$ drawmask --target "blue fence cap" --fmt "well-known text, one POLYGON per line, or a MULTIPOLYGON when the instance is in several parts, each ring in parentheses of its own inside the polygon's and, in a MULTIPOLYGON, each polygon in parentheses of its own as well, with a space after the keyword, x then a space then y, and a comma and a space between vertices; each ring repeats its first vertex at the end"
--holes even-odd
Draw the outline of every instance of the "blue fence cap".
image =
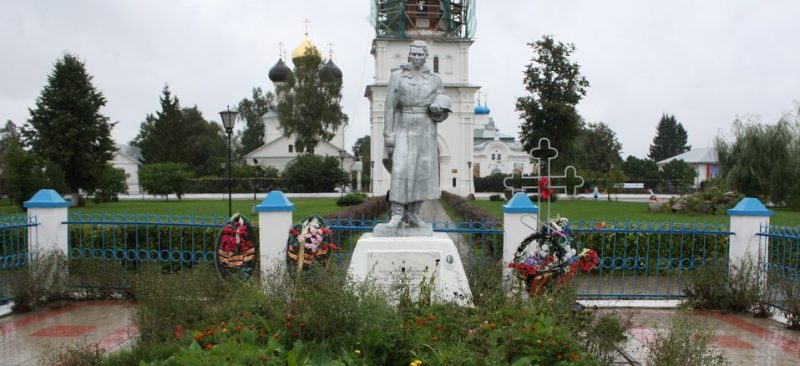
POLYGON ((71 202, 64 200, 62 196, 53 189, 41 189, 29 200, 24 202, 23 205, 26 208, 56 208, 69 207, 71 202))
POLYGON ((770 217, 774 215, 774 211, 768 209, 756 198, 750 197, 746 197, 739 202, 734 208, 728 210, 728 215, 735 216, 763 216, 770 217))
POLYGON ((279 212, 286 211, 291 212, 294 208, 294 204, 289 201, 286 197, 283 192, 279 191, 271 191, 264 199, 260 204, 256 206, 256 212, 279 212))
POLYGON ((503 206, 504 213, 538 213, 539 209, 530 199, 526 194, 522 192, 517 192, 507 204, 503 206))

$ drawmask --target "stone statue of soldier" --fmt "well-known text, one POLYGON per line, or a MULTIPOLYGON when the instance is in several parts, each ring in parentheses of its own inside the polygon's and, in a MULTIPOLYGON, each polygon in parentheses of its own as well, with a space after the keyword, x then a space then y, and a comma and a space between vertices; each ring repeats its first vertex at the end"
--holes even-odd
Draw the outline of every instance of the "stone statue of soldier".
POLYGON ((426 224, 420 216, 420 209, 423 201, 439 199, 440 195, 438 146, 437 139, 437 124, 445 120, 450 112, 450 98, 445 94, 441 78, 425 65, 429 49, 424 42, 414 41, 409 47, 409 62, 392 73, 389 80, 384 115, 384 151, 383 164, 391 174, 389 197, 391 213, 391 220, 386 224, 386 228, 397 229, 404 225, 410 227, 421 227, 426 224))

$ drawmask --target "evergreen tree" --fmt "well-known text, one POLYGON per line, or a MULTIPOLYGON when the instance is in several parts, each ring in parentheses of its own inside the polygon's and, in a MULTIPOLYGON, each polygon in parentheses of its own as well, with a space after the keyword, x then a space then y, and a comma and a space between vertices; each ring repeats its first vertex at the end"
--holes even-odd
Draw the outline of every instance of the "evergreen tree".
POLYGON ((274 108, 274 96, 272 92, 268 92, 264 93, 260 87, 257 87, 252 89, 252 99, 244 98, 238 105, 239 118, 244 120, 246 124, 241 136, 241 148, 238 155, 244 155, 256 149, 264 144, 264 138, 265 126, 262 117, 268 112, 274 108))
POLYGON ((644 182, 647 188, 655 188, 656 184, 659 179, 659 170, 655 161, 648 159, 640 159, 633 156, 628 156, 622 165, 624 172, 628 179, 635 182, 644 182))
POLYGON ((18 144, 22 144, 20 133, 18 128, 16 124, 11 120, 7 120, 6 124, 0 131, 0 156, 5 151, 5 147, 12 141, 16 142, 18 144))
POLYGON ((520 138, 525 150, 528 151, 536 147, 541 136, 549 138, 554 146, 569 157, 573 140, 579 131, 581 119, 575 107, 585 94, 589 83, 580 73, 580 66, 568 59, 575 50, 574 45, 554 41, 551 36, 544 36, 541 40, 527 44, 533 49, 534 56, 524 70, 524 84, 529 95, 517 98, 516 107, 522 120, 520 138))
POLYGON ((313 49, 307 51, 304 56, 293 59, 294 65, 293 75, 288 78, 286 85, 278 87, 277 92, 279 101, 277 107, 279 122, 285 137, 294 137, 296 148, 300 151, 312 153, 320 141, 329 141, 335 136, 335 132, 343 123, 347 123, 348 118, 341 110, 341 98, 342 80, 336 77, 324 67, 319 52, 313 49))
POLYGON ((589 123, 587 127, 581 129, 576 147, 577 163, 584 169, 604 173, 609 171, 615 167, 619 167, 622 160, 620 154, 622 147, 616 136, 615 132, 608 127, 605 123, 601 122, 595 124, 589 123))
POLYGON ((689 151, 691 146, 687 145, 688 135, 682 124, 677 121, 673 115, 663 114, 657 126, 656 134, 650 147, 648 157, 657 162, 680 154, 689 151))
POLYGON ((100 108, 106 105, 106 98, 91 84, 92 78, 86 71, 84 63, 72 54, 65 54, 63 58, 57 60, 45 86, 36 103, 36 107, 30 110, 31 118, 21 132, 27 144, 31 147, 31 151, 44 159, 54 163, 65 173, 65 179, 69 190, 77 195, 79 190, 94 191, 103 176, 116 148, 110 134, 115 123, 110 122, 109 118, 100 113, 100 108))
POLYGON ((206 120, 196 106, 182 109, 182 116, 185 124, 190 132, 185 138, 184 149, 180 156, 185 156, 186 160, 178 161, 192 167, 196 174, 201 175, 211 175, 220 172, 220 165, 227 162, 227 136, 221 124, 211 122, 206 120))
POLYGON ((148 114, 140 126, 140 131, 131 144, 140 148, 144 162, 148 164, 171 162, 186 162, 188 158, 185 153, 185 143, 190 131, 185 123, 178 98, 172 96, 168 86, 164 86, 160 100, 161 110, 154 115, 148 114))

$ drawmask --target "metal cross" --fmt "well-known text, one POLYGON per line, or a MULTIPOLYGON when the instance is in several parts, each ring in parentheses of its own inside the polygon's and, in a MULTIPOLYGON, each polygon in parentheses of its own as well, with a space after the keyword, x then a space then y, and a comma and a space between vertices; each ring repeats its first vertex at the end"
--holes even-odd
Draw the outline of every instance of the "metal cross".
POLYGON ((309 27, 310 21, 307 17, 303 22, 305 23, 305 35, 308 35, 309 31, 309 27))
POLYGON ((567 166, 564 171, 564 175, 553 175, 549 174, 549 169, 551 161, 558 157, 558 150, 551 146, 549 139, 545 138, 541 138, 538 143, 537 147, 531 150, 530 154, 536 162, 538 175, 532 176, 515 177, 511 176, 504 179, 503 183, 506 188, 510 189, 513 193, 518 191, 533 192, 539 193, 539 188, 538 184, 541 178, 549 178, 549 187, 558 193, 570 194, 570 189, 572 190, 571 194, 576 196, 578 188, 583 186, 585 182, 583 178, 577 174, 576 169, 572 166, 567 166), (543 159, 546 159, 548 174, 542 174, 541 168, 543 159), (518 179, 522 183, 519 188, 513 187, 513 182, 518 179))

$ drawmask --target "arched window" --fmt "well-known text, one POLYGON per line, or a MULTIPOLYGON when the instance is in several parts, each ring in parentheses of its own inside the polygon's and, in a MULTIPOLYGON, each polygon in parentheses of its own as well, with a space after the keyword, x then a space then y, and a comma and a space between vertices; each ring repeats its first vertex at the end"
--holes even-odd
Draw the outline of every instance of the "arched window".
POLYGON ((433 69, 434 73, 439 73, 439 60, 438 56, 435 56, 433 59, 433 69))
POLYGON ((293 145, 289 144, 291 145, 288 145, 288 152, 291 153, 293 152, 293 145))
MULTIPOLYGON (((494 154, 491 155, 491 160, 495 161, 494 160, 496 159, 496 155, 494 154)), ((291 146, 290 149, 291 151, 291 146)))
POLYGON ((503 159, 501 159, 501 154, 498 153, 497 158, 498 161, 503 159))
POLYGON ((452 187, 454 187, 455 188, 457 184, 457 180, 454 176, 454 178, 452 178, 452 187))

